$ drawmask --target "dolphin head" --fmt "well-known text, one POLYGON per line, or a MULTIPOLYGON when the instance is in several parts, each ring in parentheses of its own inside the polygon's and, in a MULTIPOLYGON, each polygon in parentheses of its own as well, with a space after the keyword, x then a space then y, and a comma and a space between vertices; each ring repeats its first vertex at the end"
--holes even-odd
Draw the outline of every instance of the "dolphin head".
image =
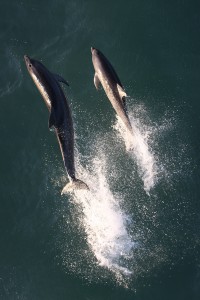
POLYGON ((100 52, 99 50, 93 47, 91 47, 92 60, 94 65, 96 65, 98 63, 100 52))
POLYGON ((38 82, 41 82, 42 78, 46 71, 44 66, 38 61, 29 57, 30 56, 24 55, 24 58, 27 69, 30 75, 36 84, 37 86, 38 82))
POLYGON ((26 55, 24 55, 24 59, 28 70, 31 70, 33 66, 32 60, 26 55))
POLYGON ((38 74, 41 73, 41 66, 44 66, 38 61, 33 59, 26 55, 24 55, 24 59, 26 64, 27 69, 31 76, 36 75, 34 76, 38 77, 38 74))
POLYGON ((27 69, 31 76, 36 73, 37 73, 36 63, 37 62, 26 55, 24 55, 24 59, 26 64, 27 69))
POLYGON ((102 57, 101 53, 97 48, 91 47, 92 59, 93 65, 95 70, 97 70, 101 68, 102 61, 101 59, 101 55, 102 57))

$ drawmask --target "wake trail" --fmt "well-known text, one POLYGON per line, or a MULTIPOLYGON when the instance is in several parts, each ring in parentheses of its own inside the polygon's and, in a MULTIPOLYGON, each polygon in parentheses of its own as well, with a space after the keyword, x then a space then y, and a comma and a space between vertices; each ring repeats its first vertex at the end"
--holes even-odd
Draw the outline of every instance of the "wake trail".
POLYGON ((130 275, 133 270, 129 270, 127 261, 132 254, 131 250, 133 249, 134 243, 128 233, 127 229, 127 225, 130 220, 128 216, 123 211, 120 206, 122 199, 114 197, 109 187, 109 185, 106 179, 105 161, 102 157, 93 159, 93 171, 85 170, 79 162, 78 167, 78 172, 88 185, 90 187, 90 191, 76 190, 74 193, 74 201, 82 206, 83 212, 83 221, 87 237, 87 241, 97 260, 99 265, 107 268, 115 273, 121 273, 124 275, 130 275))
MULTIPOLYGON (((134 116, 134 113, 130 113, 129 116, 133 131, 133 136, 127 131, 124 125, 119 117, 117 115, 117 121, 115 125, 114 124, 114 128, 120 135, 120 136, 124 141, 126 146, 126 150, 133 160, 136 161, 139 173, 144 185, 144 189, 149 196, 150 191, 155 185, 157 183, 159 170, 155 156, 155 155, 149 144, 150 144, 150 138, 153 132, 152 126, 147 126, 142 123, 143 120, 141 118, 134 116)), ((139 110, 144 110, 140 106, 136 108, 139 110)))

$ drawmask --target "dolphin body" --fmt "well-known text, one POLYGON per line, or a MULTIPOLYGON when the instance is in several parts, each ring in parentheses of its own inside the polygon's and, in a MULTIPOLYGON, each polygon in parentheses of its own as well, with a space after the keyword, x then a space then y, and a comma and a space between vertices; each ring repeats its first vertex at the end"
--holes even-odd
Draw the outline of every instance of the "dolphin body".
POLYGON ((52 74, 42 63, 36 60, 32 59, 25 55, 24 59, 29 73, 35 83, 43 98, 50 113, 49 122, 49 129, 54 128, 59 144, 64 164, 66 170, 70 181, 62 190, 61 194, 69 192, 75 189, 89 189, 87 185, 82 181, 76 178, 75 174, 74 155, 74 131, 72 118, 69 106, 67 102, 64 94, 59 83, 60 82, 68 84, 62 77, 56 74, 52 74))
POLYGON ((117 114, 119 116, 130 133, 133 135, 132 127, 126 111, 125 98, 127 95, 121 83, 119 78, 114 69, 108 60, 103 54, 102 52, 95 48, 91 47, 92 59, 93 64, 95 72, 94 79, 94 85, 98 91, 99 87, 100 83, 101 83, 106 94, 117 114))

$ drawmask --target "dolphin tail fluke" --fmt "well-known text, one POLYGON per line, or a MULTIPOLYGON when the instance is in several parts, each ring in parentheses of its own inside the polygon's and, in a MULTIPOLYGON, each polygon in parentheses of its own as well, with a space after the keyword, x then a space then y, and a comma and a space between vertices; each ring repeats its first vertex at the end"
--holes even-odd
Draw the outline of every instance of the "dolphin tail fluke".
POLYGON ((73 179, 73 180, 66 184, 61 193, 61 195, 69 193, 73 191, 74 190, 78 189, 89 190, 89 188, 86 183, 85 183, 82 181, 78 179, 73 179))

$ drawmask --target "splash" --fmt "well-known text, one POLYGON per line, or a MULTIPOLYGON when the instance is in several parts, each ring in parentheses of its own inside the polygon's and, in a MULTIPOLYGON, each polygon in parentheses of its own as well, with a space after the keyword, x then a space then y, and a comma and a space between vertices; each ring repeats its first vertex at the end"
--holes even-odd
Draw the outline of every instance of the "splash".
MULTIPOLYGON (((150 146, 150 140, 153 129, 151 126, 147 126, 142 123, 143 120, 140 117, 142 116, 137 117, 135 112, 134 116, 134 112, 129 113, 130 120, 133 130, 133 136, 131 136, 124 126, 124 125, 120 118, 117 115, 117 123, 113 126, 120 136, 124 141, 126 146, 126 149, 130 156, 136 161, 140 177, 143 179, 144 189, 149 196, 150 191, 155 185, 157 181, 158 177, 158 171, 159 173, 157 162, 153 151, 150 146)), ((143 110, 143 106, 139 106, 136 110, 143 110)))
MULTIPOLYGON (((174 189, 170 182, 175 182, 169 180, 168 176, 173 176, 173 171, 180 170, 183 156, 180 157, 181 149, 185 153, 178 137, 176 146, 171 141, 171 137, 177 122, 177 116, 169 112, 153 123, 144 105, 134 105, 134 109, 130 110, 129 115, 134 133, 134 139, 126 132, 119 118, 116 123, 115 128, 116 132, 112 130, 99 135, 91 136, 91 129, 89 140, 84 148, 85 156, 76 153, 77 177, 88 184, 90 191, 76 191, 71 198, 71 208, 67 207, 64 223, 67 229, 64 233, 66 237, 66 244, 61 240, 63 248, 63 262, 67 269, 91 281, 105 280, 104 282, 110 279, 116 283, 130 288, 133 281, 149 274, 160 266, 169 262, 173 254, 167 246, 170 239, 176 242, 173 234, 162 224, 163 214, 163 209, 166 209, 171 217, 171 208, 174 202, 163 201, 164 192, 161 199, 154 189, 149 202, 145 193, 141 193, 140 183, 136 180, 138 176, 132 165, 132 160, 138 168, 140 177, 143 181, 146 193, 150 194, 151 189, 159 182, 159 187, 165 187, 165 191, 174 189), (67 221, 70 215, 74 217, 69 222, 74 234, 70 234, 67 221), (124 141, 126 145, 128 155, 124 154, 124 141), (116 141, 116 133, 122 142, 116 141), (69 212, 73 209, 73 214, 69 212)), ((173 135, 177 137, 179 133, 176 128, 177 133, 173 135)), ((65 177, 61 186, 67 181, 65 177)), ((66 201, 63 206, 66 207, 66 201)))
POLYGON ((115 197, 110 190, 108 182, 106 178, 105 160, 102 157, 93 159, 93 172, 84 169, 79 162, 78 167, 78 173, 81 174, 81 178, 86 182, 90 188, 90 191, 75 191, 73 200, 78 204, 81 204, 83 211, 83 221, 87 237, 87 241, 98 262, 99 265, 107 268, 116 273, 122 273, 125 275, 129 275, 133 272, 128 267, 128 260, 131 255, 131 251, 134 247, 134 243, 131 239, 127 231, 127 225, 129 221, 129 217, 123 211, 120 206, 122 199, 115 197))

